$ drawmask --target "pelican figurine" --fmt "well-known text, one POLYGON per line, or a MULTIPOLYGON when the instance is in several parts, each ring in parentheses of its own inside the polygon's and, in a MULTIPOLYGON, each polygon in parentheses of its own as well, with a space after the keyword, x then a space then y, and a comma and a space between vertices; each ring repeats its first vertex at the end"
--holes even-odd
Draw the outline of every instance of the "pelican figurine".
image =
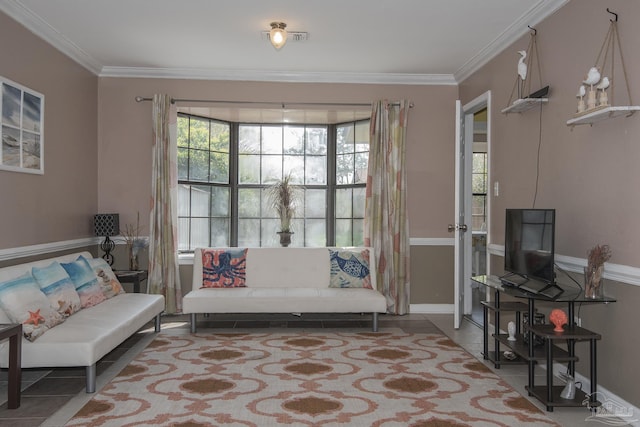
POLYGON ((591 89, 593 89, 593 86, 599 82, 601 77, 600 73, 597 68, 598 67, 591 67, 588 72, 587 76, 583 82, 584 83, 591 86, 591 89))

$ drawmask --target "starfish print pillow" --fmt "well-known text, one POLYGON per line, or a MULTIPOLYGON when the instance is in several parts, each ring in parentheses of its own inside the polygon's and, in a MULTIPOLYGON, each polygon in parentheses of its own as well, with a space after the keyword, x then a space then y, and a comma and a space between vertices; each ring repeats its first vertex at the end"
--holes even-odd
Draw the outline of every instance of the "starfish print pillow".
POLYGON ((43 293, 33 277, 29 272, 19 277, 0 283, 0 306, 5 312, 12 322, 22 324, 24 337, 29 341, 33 341, 44 333, 49 329, 63 322, 65 318, 57 312, 50 304, 48 297, 43 293))

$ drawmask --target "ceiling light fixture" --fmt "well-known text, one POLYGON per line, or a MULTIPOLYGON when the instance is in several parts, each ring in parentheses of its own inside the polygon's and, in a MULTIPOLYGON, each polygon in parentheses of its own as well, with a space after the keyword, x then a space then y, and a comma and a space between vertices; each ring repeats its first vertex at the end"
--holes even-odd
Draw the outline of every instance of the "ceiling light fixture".
POLYGON ((287 38, 286 23, 280 22, 271 22, 271 29, 269 33, 269 37, 272 45, 277 49, 281 48, 286 44, 287 38))

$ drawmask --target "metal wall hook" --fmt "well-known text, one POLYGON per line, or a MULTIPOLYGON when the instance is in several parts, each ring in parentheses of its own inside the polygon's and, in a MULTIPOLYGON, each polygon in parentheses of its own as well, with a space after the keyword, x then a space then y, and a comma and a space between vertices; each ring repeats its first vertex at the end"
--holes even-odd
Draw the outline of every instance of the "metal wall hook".
POLYGON ((536 36, 537 34, 537 29, 534 28, 528 25, 527 26, 532 32, 533 30, 533 35, 536 36))
MULTIPOLYGON (((609 13, 615 16, 615 22, 619 21, 618 20, 618 14, 614 12, 612 12, 607 6, 606 11, 609 13)), ((613 22, 614 22, 614 20, 610 20, 613 22)))

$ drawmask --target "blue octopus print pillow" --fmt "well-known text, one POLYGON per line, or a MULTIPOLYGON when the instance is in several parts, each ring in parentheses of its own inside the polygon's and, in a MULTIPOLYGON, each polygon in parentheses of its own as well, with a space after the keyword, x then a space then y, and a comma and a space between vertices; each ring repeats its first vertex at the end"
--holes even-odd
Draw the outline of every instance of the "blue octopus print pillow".
POLYGON ((330 282, 329 287, 334 288, 367 288, 372 289, 369 262, 369 250, 337 250, 329 249, 330 257, 330 282))
POLYGON ((222 250, 210 249, 202 249, 202 256, 203 274, 202 283, 202 288, 225 288, 246 287, 246 257, 248 249, 243 248, 236 249, 226 249, 222 250))

